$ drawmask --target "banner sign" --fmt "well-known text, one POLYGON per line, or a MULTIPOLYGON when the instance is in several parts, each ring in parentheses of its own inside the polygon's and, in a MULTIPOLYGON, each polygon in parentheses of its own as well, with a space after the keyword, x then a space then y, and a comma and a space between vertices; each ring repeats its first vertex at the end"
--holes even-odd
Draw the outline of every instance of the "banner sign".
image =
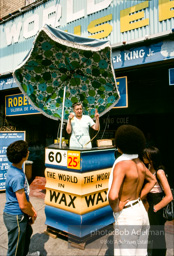
POLYGON ((108 189, 108 184, 111 168, 112 167, 104 169, 96 170, 90 172, 80 173, 68 171, 66 171, 58 169, 47 168, 45 169, 46 185, 45 187, 51 189, 62 191, 75 194, 82 195, 105 189, 108 189))
POLYGON ((39 114, 40 112, 33 107, 28 101, 26 97, 21 93, 22 94, 19 94, 9 95, 5 97, 5 108, 6 116, 24 115, 31 114, 39 114))
POLYGON ((10 131, 0 131, 0 190, 5 190, 5 183, 7 171, 9 167, 10 163, 11 164, 8 160, 6 154, 6 150, 9 145, 13 142, 19 140, 25 140, 25 131, 14 131, 16 132, 10 131))
MULTIPOLYGON (((133 40, 139 41, 140 40, 148 41, 148 33, 153 38, 171 33, 173 28, 174 20, 174 0, 150 0, 146 1, 142 0, 136 1, 98 0, 83 0, 79 1, 67 0, 50 0, 52 1, 36 2, 26 7, 24 13, 19 9, 12 15, 1 21, 0 28, 0 53, 1 59, 0 74, 4 74, 16 69, 17 66, 22 62, 26 55, 31 49, 33 45, 33 42, 38 32, 46 24, 50 25, 54 28, 59 28, 64 31, 81 36, 98 39, 106 39, 111 41, 111 45, 126 43, 133 40)), ((138 53, 142 56, 144 50, 138 53)), ((172 58, 171 54, 168 58, 172 58)), ((150 60, 150 56, 146 59, 150 60)))
POLYGON ((121 51, 120 50, 116 51, 113 50, 113 63, 114 69, 116 69, 128 67, 150 63, 166 60, 168 60, 172 58, 174 58, 174 41, 170 40, 165 40, 167 41, 162 41, 158 43, 145 46, 130 48, 129 50, 125 50, 121 51))
POLYGON ((47 188, 46 189, 45 204, 50 206, 69 211, 75 213, 80 214, 84 214, 108 205, 109 203, 107 199, 107 191, 108 189, 97 191, 96 191, 92 193, 81 196, 71 193, 62 192, 58 190, 54 190, 47 188))

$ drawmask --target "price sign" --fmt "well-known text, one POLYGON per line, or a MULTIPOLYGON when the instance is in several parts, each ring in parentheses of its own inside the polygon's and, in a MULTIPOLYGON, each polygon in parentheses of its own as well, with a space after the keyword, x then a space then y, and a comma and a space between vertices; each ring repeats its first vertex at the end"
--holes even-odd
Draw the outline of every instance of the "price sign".
POLYGON ((58 150, 46 148, 45 153, 45 163, 50 165, 61 166, 67 166, 67 151, 65 150, 58 150))
POLYGON ((67 167, 72 169, 76 169, 80 170, 80 151, 68 151, 67 156, 67 167))

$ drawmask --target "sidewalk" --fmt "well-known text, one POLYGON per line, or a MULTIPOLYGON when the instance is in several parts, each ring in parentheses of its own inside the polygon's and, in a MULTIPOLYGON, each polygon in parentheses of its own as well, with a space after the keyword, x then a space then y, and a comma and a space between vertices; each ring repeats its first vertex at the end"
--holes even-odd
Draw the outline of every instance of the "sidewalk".
MULTIPOLYGON (((114 256, 113 241, 113 232, 111 231, 107 234, 101 237, 95 239, 86 244, 85 250, 78 249, 71 246, 66 237, 59 236, 56 238, 47 235, 43 232, 48 228, 45 224, 45 211, 44 213, 45 206, 44 202, 45 192, 45 178, 41 177, 36 177, 34 181, 30 184, 30 199, 38 214, 38 218, 33 226, 33 234, 31 240, 30 249, 30 253, 37 251, 40 251, 42 256, 48 255, 49 256, 69 256, 67 255, 76 256, 80 255, 96 256, 114 256)), ((7 245, 8 241, 6 228, 3 222, 3 217, 2 215, 5 202, 5 192, 0 192, 0 227, 1 225, 0 234, 0 256, 5 256, 7 253, 7 245)), ((174 222, 166 222, 166 238, 168 246, 167 256, 174 256, 174 222)))

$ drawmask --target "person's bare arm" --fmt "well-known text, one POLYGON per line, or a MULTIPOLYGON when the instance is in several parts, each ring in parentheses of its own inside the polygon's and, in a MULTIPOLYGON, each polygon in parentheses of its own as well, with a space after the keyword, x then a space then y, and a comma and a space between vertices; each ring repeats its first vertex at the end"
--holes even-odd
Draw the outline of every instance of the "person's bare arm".
POLYGON ((95 117, 96 121, 94 125, 92 127, 93 129, 98 131, 100 128, 99 118, 99 114, 97 109, 95 109, 95 117))
POLYGON ((66 130, 68 134, 71 134, 72 130, 71 123, 71 121, 74 117, 74 113, 70 113, 67 123, 66 130))
POLYGON ((146 196, 154 186, 157 181, 153 174, 146 168, 146 170, 145 179, 146 183, 143 188, 141 192, 140 198, 143 199, 145 199, 146 196))
POLYGON ((15 192, 19 205, 19 206, 22 212, 23 212, 29 216, 33 218, 33 220, 36 219, 37 215, 37 214, 33 207, 31 203, 27 201, 24 189, 21 189, 17 191, 16 190, 16 194, 15 192))
POLYGON ((159 180, 163 188, 165 195, 163 198, 158 204, 154 205, 155 211, 157 211, 161 209, 167 205, 168 203, 172 201, 173 197, 168 181, 165 174, 163 170, 159 170, 157 173, 157 177, 159 180))
POLYGON ((71 129, 72 131, 71 126, 71 120, 69 118, 67 122, 66 130, 68 134, 71 134, 71 129))
POLYGON ((124 179, 126 171, 126 169, 123 162, 116 164, 116 165, 113 172, 113 180, 111 188, 108 196, 109 200, 109 203, 113 211, 113 212, 117 212, 122 210, 124 206, 127 202, 128 201, 120 203, 119 196, 120 189, 124 179))

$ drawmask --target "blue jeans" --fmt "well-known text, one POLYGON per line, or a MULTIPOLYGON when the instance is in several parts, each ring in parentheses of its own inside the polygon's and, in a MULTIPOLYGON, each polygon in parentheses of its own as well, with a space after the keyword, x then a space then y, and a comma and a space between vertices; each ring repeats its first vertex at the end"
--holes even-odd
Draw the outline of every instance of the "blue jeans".
POLYGON ((8 232, 8 249, 7 256, 26 256, 29 250, 30 238, 32 234, 32 228, 30 224, 28 222, 28 216, 23 214, 21 215, 13 215, 3 212, 3 216, 4 222, 8 232))

